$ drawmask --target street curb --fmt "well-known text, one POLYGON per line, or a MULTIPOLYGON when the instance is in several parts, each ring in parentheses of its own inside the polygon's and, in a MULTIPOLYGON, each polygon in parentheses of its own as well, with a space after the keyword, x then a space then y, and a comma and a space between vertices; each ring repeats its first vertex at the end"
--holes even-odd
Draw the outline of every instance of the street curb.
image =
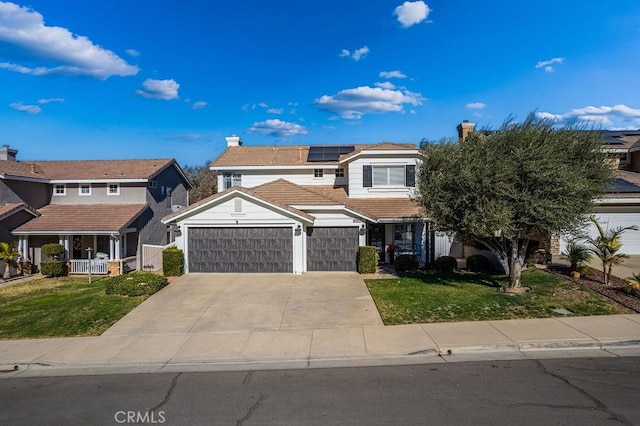
POLYGON ((640 353, 640 340, 617 340, 604 343, 596 342, 539 342, 516 345, 507 344, 453 347, 443 350, 430 349, 403 355, 393 355, 291 359, 268 360, 264 359, 232 360, 217 362, 206 361, 180 362, 143 362, 109 363, 58 364, 31 362, 6 363, 0 364, 0 378, 14 378, 95 375, 165 373, 194 372, 249 371, 264 370, 303 369, 372 367, 483 361, 511 359, 516 360, 530 359, 526 352, 543 353, 550 355, 569 352, 576 357, 580 357, 580 352, 598 350, 605 353, 607 348, 634 349, 640 353))

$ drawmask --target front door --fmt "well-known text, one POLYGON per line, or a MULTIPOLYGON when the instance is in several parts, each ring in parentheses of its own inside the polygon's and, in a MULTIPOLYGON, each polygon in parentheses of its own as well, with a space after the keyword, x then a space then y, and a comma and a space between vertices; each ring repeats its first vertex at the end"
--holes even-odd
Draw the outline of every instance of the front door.
POLYGON ((371 225, 368 230, 368 245, 376 247, 379 255, 380 263, 385 261, 385 224, 377 224, 375 225, 371 225))

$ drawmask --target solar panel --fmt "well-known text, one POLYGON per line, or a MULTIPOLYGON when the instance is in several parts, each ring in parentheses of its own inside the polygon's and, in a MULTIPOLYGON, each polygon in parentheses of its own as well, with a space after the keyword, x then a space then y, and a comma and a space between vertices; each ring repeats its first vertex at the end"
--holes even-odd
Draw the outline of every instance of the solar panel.
POLYGON ((336 161, 339 159, 340 155, 349 153, 355 151, 355 147, 352 145, 339 145, 335 146, 310 146, 307 158, 307 162, 321 162, 336 161))

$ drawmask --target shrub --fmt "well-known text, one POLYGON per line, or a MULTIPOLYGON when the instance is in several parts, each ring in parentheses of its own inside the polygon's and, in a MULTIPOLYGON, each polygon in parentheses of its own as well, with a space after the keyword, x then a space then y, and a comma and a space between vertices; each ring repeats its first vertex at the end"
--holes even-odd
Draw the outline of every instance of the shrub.
POLYGON ((67 267, 66 262, 62 261, 49 261, 47 262, 41 262, 40 267, 41 272, 44 276, 49 277, 58 277, 67 275, 67 267))
POLYGON ((466 266, 468 271, 472 272, 485 273, 491 272, 493 268, 489 260, 486 256, 480 254, 476 254, 467 257, 466 262, 466 266))
POLYGON ((50 243, 42 245, 41 249, 41 253, 48 256, 51 256, 52 258, 58 260, 59 256, 65 253, 65 249, 64 248, 61 244, 55 243, 50 243))
POLYGON ((379 256, 376 247, 372 246, 360 246, 358 253, 358 263, 359 273, 363 274, 366 273, 376 273, 379 256))
POLYGON ((395 259, 394 266, 395 270, 399 272, 404 271, 409 271, 418 269, 419 263, 417 256, 410 254, 399 254, 395 259))
POLYGON ((133 273, 106 278, 105 289, 106 294, 111 295, 137 296, 152 295, 167 285, 168 282, 166 277, 149 272, 131 272, 133 273))
POLYGON ((566 247, 565 251, 563 251, 561 255, 562 259, 566 260, 570 262, 570 267, 571 271, 578 271, 578 268, 583 264, 589 261, 591 257, 591 253, 589 249, 585 246, 581 244, 578 240, 572 239, 574 240, 569 241, 566 247))
POLYGON ((178 276, 184 274, 184 255, 183 251, 175 247, 170 247, 163 250, 162 255, 163 272, 165 276, 178 276))
POLYGON ((450 256, 442 256, 435 259, 434 264, 434 269, 439 272, 453 272, 457 267, 457 262, 455 258, 450 256))

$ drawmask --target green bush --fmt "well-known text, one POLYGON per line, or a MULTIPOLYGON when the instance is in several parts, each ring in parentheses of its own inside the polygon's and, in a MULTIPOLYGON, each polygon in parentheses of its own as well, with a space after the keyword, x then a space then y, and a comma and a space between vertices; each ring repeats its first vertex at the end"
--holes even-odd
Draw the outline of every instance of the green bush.
POLYGON ((419 261, 416 255, 408 254, 401 254, 395 257, 394 266, 395 270, 399 272, 404 271, 410 271, 418 269, 419 265, 419 261))
POLYGON ((184 255, 183 251, 175 247, 170 247, 163 250, 162 254, 163 272, 165 276, 181 276, 184 272, 184 255))
POLYGON ((376 247, 372 246, 360 246, 358 254, 358 265, 359 273, 363 274, 366 273, 376 273, 379 256, 376 247))
POLYGON ((105 288, 106 294, 111 295, 137 296, 152 295, 164 287, 168 284, 166 277, 149 272, 133 272, 129 274, 115 276, 106 279, 105 288))
POLYGON ((472 272, 485 273, 491 272, 493 268, 489 260, 486 256, 480 254, 476 254, 467 257, 466 262, 466 266, 468 271, 472 272))
POLYGON ((67 266, 66 262, 62 261, 49 261, 47 262, 41 262, 40 267, 41 272, 44 276, 49 277, 59 277, 67 275, 67 266))
POLYGON ((434 264, 434 269, 439 272, 453 272, 457 267, 457 262, 455 258, 450 256, 442 256, 435 259, 434 264))
POLYGON ((57 258, 65 253, 65 249, 64 248, 61 244, 55 243, 49 243, 47 244, 43 244, 41 248, 41 253, 45 255, 49 256, 57 260, 57 258))

